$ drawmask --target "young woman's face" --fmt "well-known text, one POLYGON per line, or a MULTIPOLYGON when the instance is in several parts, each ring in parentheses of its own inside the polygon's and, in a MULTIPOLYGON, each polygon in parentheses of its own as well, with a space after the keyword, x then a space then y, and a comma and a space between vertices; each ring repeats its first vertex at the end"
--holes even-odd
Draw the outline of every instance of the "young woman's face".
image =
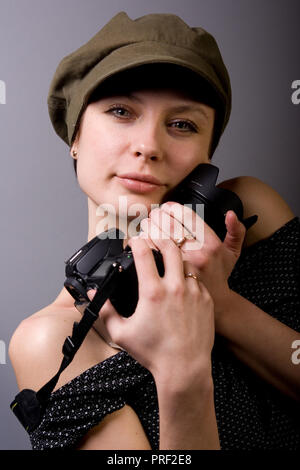
POLYGON ((83 191, 96 206, 103 204, 112 204, 118 213, 120 206, 120 196, 126 196, 128 210, 132 204, 143 204, 149 213, 152 204, 160 204, 165 194, 177 185, 200 163, 209 163, 208 156, 214 121, 214 109, 190 98, 179 91, 160 89, 140 89, 124 96, 110 95, 88 105, 82 117, 79 138, 75 140, 71 150, 77 149, 77 173, 79 185, 83 191), (158 180, 160 184, 152 185, 139 183, 133 178, 123 178, 127 173, 135 173, 139 175, 150 175, 158 180))

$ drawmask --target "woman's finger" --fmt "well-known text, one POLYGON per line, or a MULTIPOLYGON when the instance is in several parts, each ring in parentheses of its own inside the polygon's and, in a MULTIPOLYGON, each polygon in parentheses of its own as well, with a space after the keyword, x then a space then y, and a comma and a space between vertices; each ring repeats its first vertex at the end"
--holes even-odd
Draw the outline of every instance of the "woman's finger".
MULTIPOLYGON (((147 242, 148 246, 152 249, 156 249, 157 251, 157 248, 153 242, 148 234, 148 233, 143 230, 141 230, 141 231, 138 236, 138 237, 143 239, 147 242)), ((127 244, 131 247, 131 240, 130 238, 127 244)), ((141 223, 141 225, 143 221, 142 219, 141 223)), ((142 229, 142 226, 141 227, 142 229)))
POLYGON ((186 235, 191 235, 181 222, 176 219, 170 214, 164 211, 159 208, 155 208, 155 209, 151 211, 149 219, 144 219, 150 221, 148 222, 153 222, 157 226, 158 226, 163 233, 165 238, 170 238, 177 239, 181 238, 186 235))
MULTIPOLYGON (((149 238, 150 236, 156 248, 162 253, 164 261, 165 272, 164 279, 168 279, 182 274, 183 267, 182 264, 182 255, 179 247, 175 244, 173 239, 150 219, 148 218, 142 221, 143 223, 142 227, 149 238)), ((166 217, 169 217, 168 214, 165 214, 166 217)))
POLYGON ((108 298, 99 312, 99 322, 97 319, 98 324, 95 325, 99 328, 99 332, 109 345, 113 347, 120 346, 123 350, 123 341, 122 341, 127 323, 126 322, 127 318, 125 318, 118 313, 108 298))
POLYGON ((97 291, 96 289, 91 289, 87 291, 87 294, 88 298, 92 301, 97 291))
POLYGON ((224 241, 224 245, 232 252, 236 255, 239 256, 245 236, 246 232, 246 228, 238 219, 234 211, 229 210, 226 214, 225 223, 226 223, 227 233, 224 241))
POLYGON ((194 265, 188 261, 183 261, 184 276, 187 288, 192 292, 198 292, 203 290, 203 285, 200 278, 198 273, 194 265))
MULTIPOLYGON (((99 312, 99 317, 94 323, 93 327, 100 335, 104 339, 106 343, 115 348, 124 349, 122 346, 122 337, 124 333, 124 327, 125 323, 124 320, 127 320, 118 313, 108 298, 102 307, 99 312)), ((91 301, 93 299, 97 291, 96 289, 91 289, 86 293, 91 301)))
POLYGON ((157 286, 161 279, 159 275, 153 253, 146 240, 138 236, 131 238, 131 247, 138 279, 139 297, 144 295, 150 291, 148 290, 157 286))
POLYGON ((184 282, 184 275, 182 255, 180 249, 176 245, 173 240, 160 237, 154 240, 157 247, 161 253, 163 257, 164 269, 165 271, 163 279, 167 282, 170 282, 171 285, 178 285, 178 282, 184 282))
POLYGON ((204 222, 202 217, 196 213, 192 208, 187 205, 183 205, 172 201, 168 201, 170 202, 165 203, 160 206, 160 210, 168 214, 180 224, 184 226, 188 232, 197 240, 201 243, 203 240, 204 222))
POLYGON ((184 270, 185 276, 186 286, 190 293, 200 295, 202 307, 203 308, 204 303, 205 305, 209 304, 209 305, 213 304, 213 300, 211 296, 209 291, 204 283, 201 278, 201 275, 192 263, 188 261, 183 261, 184 265, 184 270), (192 275, 187 276, 189 272, 192 275))
POLYGON ((150 218, 146 218, 141 221, 141 225, 143 236, 143 238, 147 238, 146 239, 151 241, 152 244, 154 249, 159 250, 158 245, 157 247, 156 241, 157 239, 162 238, 166 239, 168 238, 165 233, 163 233, 159 227, 155 224, 151 222, 150 218))
POLYGON ((182 247, 182 251, 198 250, 202 248, 202 244, 192 235, 190 231, 185 228, 180 222, 169 214, 159 209, 155 209, 155 210, 151 212, 151 218, 144 220, 142 228, 152 239, 153 236, 159 227, 160 233, 161 238, 171 238, 177 245, 177 242, 181 241, 180 247, 182 247))

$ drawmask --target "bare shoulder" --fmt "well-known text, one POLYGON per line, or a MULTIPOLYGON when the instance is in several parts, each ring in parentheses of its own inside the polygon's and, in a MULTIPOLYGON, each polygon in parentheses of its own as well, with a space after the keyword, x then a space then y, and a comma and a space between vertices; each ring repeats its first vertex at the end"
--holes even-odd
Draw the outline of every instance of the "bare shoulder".
MULTIPOLYGON (((74 309, 59 309, 51 304, 23 320, 15 330, 9 344, 9 356, 16 375, 17 382, 19 389, 28 388, 37 390, 56 374, 63 358, 62 347, 66 337, 72 334, 73 323, 80 320, 81 314, 74 309)), ((111 347, 99 336, 95 330, 91 329, 71 363, 62 374, 55 389, 60 387, 89 368, 118 352, 119 351, 111 347)))
MULTIPOLYGON (((62 360, 62 346, 66 337, 72 333, 73 323, 80 320, 81 316, 76 310, 60 308, 51 304, 22 321, 15 331, 11 339, 9 347, 9 354, 16 376, 19 389, 27 388, 37 390, 51 379, 57 372, 62 360)), ((105 416, 103 420, 96 426, 92 427, 82 439, 77 448, 82 449, 151 449, 148 439, 136 413, 129 405, 124 405, 121 409, 105 416)), ((118 350, 109 346, 94 329, 91 329, 71 363, 62 374, 54 390, 59 388, 89 368, 116 354, 118 350)))
POLYGON ((90 429, 77 446, 77 450, 110 450, 114 449, 119 450, 152 450, 144 429, 135 411, 129 405, 125 405, 120 409, 110 414, 105 416, 103 420, 97 425, 90 429))
POLYGON ((246 218, 254 214, 258 214, 258 220, 247 232, 244 245, 249 246, 258 241, 268 237, 294 217, 294 214, 286 202, 279 193, 268 184, 257 178, 250 176, 240 176, 225 181, 219 184, 219 187, 233 191, 240 197, 244 207, 244 217, 246 218))

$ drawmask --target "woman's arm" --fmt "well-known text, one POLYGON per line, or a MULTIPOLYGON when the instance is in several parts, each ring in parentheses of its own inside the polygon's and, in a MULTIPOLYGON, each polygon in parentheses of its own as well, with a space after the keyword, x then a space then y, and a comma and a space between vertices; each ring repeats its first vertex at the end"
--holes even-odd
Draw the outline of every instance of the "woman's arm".
POLYGON ((76 450, 152 450, 149 441, 138 417, 134 410, 129 405, 124 405, 122 408, 110 414, 106 415, 100 423, 89 430, 77 445, 76 450))
MULTIPOLYGON (((240 177, 223 183, 219 186, 236 192, 242 200, 244 207, 244 218, 258 213, 258 221, 247 233, 245 238, 245 229, 232 215, 225 217, 228 231, 225 241, 221 243, 212 230, 205 223, 204 232, 204 243, 200 243, 196 240, 189 243, 194 245, 192 250, 186 249, 187 243, 183 244, 181 248, 183 259, 188 259, 197 269, 198 274, 209 291, 213 299, 215 307, 215 321, 216 333, 222 336, 231 350, 256 373, 284 393, 295 399, 299 399, 300 381, 299 367, 291 362, 292 342, 300 338, 298 333, 272 317, 241 296, 230 290, 227 281, 240 255, 243 242, 248 246, 260 240, 268 237, 283 225, 294 217, 293 213, 285 202, 276 191, 256 178, 248 177, 240 177)), ((165 224, 179 235, 181 225, 172 215, 171 224, 159 214, 161 210, 171 215, 171 203, 151 212, 150 219, 142 220, 142 229, 151 237, 151 224, 156 225, 163 233, 165 224)), ((197 225, 192 221, 197 215, 191 211, 191 219, 185 218, 185 227, 193 233, 192 227, 197 225)), ((171 234, 171 238, 180 238, 182 234, 176 237, 171 234)))
POLYGON ((220 449, 214 404, 214 394, 211 370, 211 352, 214 340, 214 316, 212 299, 203 284, 192 278, 185 279, 184 272, 192 271, 192 265, 186 261, 183 267, 180 251, 172 241, 160 239, 155 241, 164 258, 165 273, 163 278, 159 277, 151 250, 145 241, 130 239, 138 276, 139 288, 139 302, 135 312, 130 318, 123 318, 117 313, 109 301, 105 303, 100 312, 100 316, 113 342, 119 345, 152 373, 156 385, 159 408, 160 434, 160 449, 220 449))
POLYGON ((226 344, 238 358, 251 368, 255 373, 285 394, 296 400, 300 400, 300 366, 292 362, 292 343, 296 340, 300 340, 300 334, 274 318, 243 297, 231 290, 231 294, 224 302, 223 309, 216 314, 216 323, 215 321, 216 332, 223 337, 226 344))
MULTIPOLYGON (((11 339, 9 347, 9 356, 14 369, 19 390, 26 388, 36 390, 40 389, 51 377, 55 375, 62 361, 62 346, 66 337, 71 334, 74 321, 79 321, 81 315, 75 310, 54 307, 50 305, 22 321, 15 331, 11 339)), ((126 405, 120 409, 109 414, 97 425, 91 428, 77 446, 77 449, 125 449, 151 449, 148 439, 136 413, 130 406, 126 405)), ((72 362, 62 373, 54 390, 58 389, 88 369, 118 352, 106 344, 92 328, 75 356, 72 362)), ((52 427, 55 433, 55 422, 52 427)))
POLYGON ((160 449, 165 450, 171 449, 210 450, 216 450, 220 449, 214 402, 214 393, 213 382, 210 371, 207 373, 203 372, 191 377, 191 384, 186 381, 183 383, 180 391, 172 389, 165 380, 162 384, 157 384, 159 408, 160 420, 160 449))
MULTIPOLYGON (((235 354, 238 358, 250 367, 261 377, 282 392, 295 399, 300 401, 300 372, 299 365, 293 363, 291 357, 293 352, 292 347, 293 341, 300 339, 300 334, 274 318, 237 293, 230 291, 229 295, 223 299, 215 313, 215 325, 217 333, 223 337, 227 345, 235 354)), ((259 216, 257 223, 246 233, 244 245, 249 246, 260 240, 267 238, 295 216, 279 194, 272 188, 258 179, 251 177, 240 177, 223 182, 219 186, 233 191, 238 194, 244 205, 245 218, 255 213, 259 216)))

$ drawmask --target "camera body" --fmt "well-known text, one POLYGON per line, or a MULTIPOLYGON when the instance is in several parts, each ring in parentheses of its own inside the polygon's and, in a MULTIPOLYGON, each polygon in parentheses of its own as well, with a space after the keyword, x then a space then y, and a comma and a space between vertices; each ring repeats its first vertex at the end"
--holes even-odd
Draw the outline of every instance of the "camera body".
MULTIPOLYGON (((65 269, 66 277, 64 285, 75 300, 76 307, 82 311, 89 301, 87 291, 91 289, 100 289, 112 266, 117 266, 116 274, 113 279, 109 297, 112 304, 119 314, 125 317, 129 317, 134 313, 138 300, 138 281, 132 252, 129 246, 123 249, 123 233, 115 228, 102 233, 91 240, 67 260, 65 269)), ((211 164, 201 164, 184 180, 173 191, 166 195, 163 202, 170 200, 184 204, 189 204, 195 212, 198 204, 204 204, 204 220, 215 232, 222 241, 226 235, 225 216, 227 211, 231 209, 236 213, 239 219, 243 222, 243 206, 238 196, 232 192, 215 186, 219 170, 211 164)), ((164 275, 164 267, 161 253, 157 249, 152 251, 160 277, 164 275)))
MULTIPOLYGON (((106 232, 107 236, 105 239, 101 239, 97 236, 91 240, 66 262, 66 278, 64 285, 75 300, 75 306, 82 311, 89 299, 86 292, 91 289, 101 289, 101 286, 110 272, 112 266, 117 266, 116 273, 112 281, 113 284, 109 298, 116 310, 124 317, 129 317, 135 310, 138 300, 138 280, 132 252, 129 246, 123 249, 123 241, 122 237, 123 233, 117 229, 112 229, 106 232)), ((164 273, 164 267, 161 252, 152 249, 157 268, 162 277, 164 273)))

